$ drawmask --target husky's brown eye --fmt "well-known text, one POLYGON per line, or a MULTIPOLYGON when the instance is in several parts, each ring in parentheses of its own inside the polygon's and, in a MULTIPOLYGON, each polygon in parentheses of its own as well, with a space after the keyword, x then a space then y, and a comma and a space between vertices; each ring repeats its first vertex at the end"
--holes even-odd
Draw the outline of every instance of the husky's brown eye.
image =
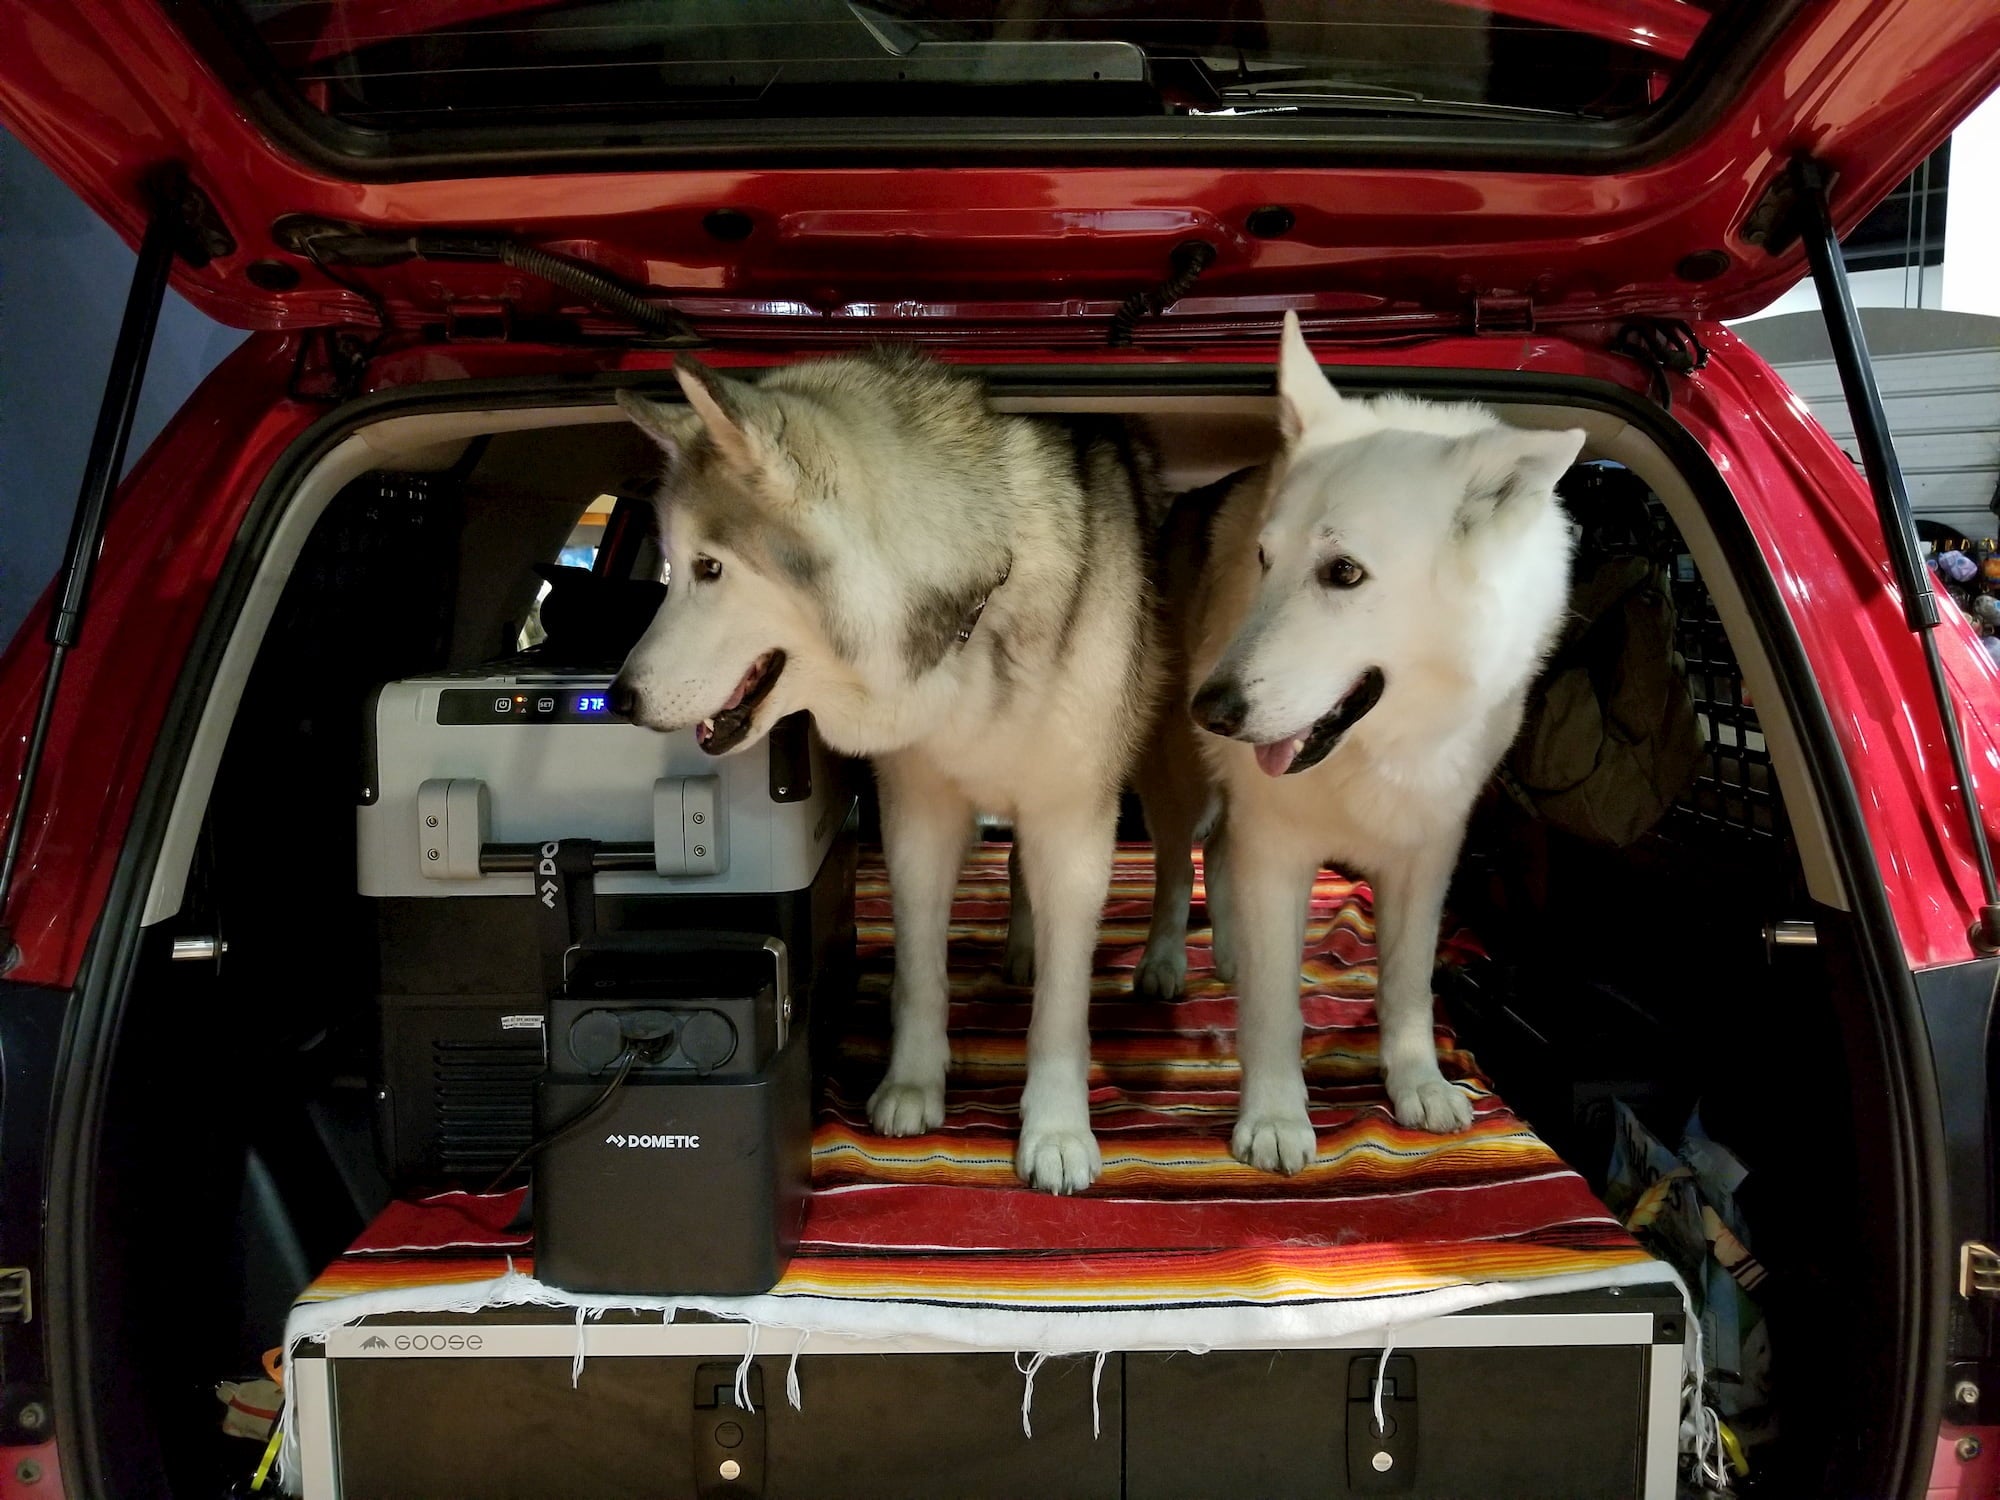
POLYGON ((1366 572, 1351 557, 1337 556, 1320 565, 1317 576, 1322 586, 1327 588, 1352 589, 1365 580, 1366 572))
POLYGON ((711 581, 720 576, 722 569, 721 563, 715 559, 704 555, 695 557, 692 570, 694 578, 699 581, 711 581))

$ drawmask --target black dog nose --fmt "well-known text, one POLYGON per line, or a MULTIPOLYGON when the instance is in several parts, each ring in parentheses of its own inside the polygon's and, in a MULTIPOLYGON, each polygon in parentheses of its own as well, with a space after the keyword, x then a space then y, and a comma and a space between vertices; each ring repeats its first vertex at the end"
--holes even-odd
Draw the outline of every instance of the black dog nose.
POLYGON ((613 681, 609 691, 610 703, 614 712, 622 717, 630 718, 637 706, 636 694, 626 680, 621 677, 613 681))
POLYGON ((1211 732, 1224 737, 1233 737, 1239 732, 1248 716, 1249 705, 1241 689, 1232 678, 1210 679, 1197 694, 1191 704, 1191 714, 1196 722, 1211 732))

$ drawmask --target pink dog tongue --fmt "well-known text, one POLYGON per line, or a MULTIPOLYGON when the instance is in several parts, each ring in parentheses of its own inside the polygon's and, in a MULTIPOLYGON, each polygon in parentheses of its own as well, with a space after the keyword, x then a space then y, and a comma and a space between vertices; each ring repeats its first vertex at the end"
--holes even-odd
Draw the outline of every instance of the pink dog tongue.
POLYGON ((1284 740, 1257 745, 1254 750, 1258 766, 1269 776, 1276 777, 1284 775, 1303 746, 1303 739, 1289 738, 1284 740))

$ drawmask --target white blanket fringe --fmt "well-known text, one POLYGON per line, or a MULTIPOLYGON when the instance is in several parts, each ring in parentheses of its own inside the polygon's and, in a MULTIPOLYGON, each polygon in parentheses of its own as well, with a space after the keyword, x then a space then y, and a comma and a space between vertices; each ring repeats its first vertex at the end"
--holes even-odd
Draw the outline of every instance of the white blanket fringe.
POLYGON ((1021 1407, 1021 1417, 1024 1436, 1032 1438, 1031 1411, 1035 1378, 1038 1371, 1049 1356, 1047 1351, 1035 1352, 1025 1367, 1020 1364, 1020 1352, 1016 1351, 1013 1356, 1015 1367, 1024 1377, 1024 1386, 1021 1407))
POLYGON ((1378 1438, 1386 1434, 1383 1403, 1386 1368, 1394 1347, 1393 1328, 1384 1328, 1384 1341, 1374 1385, 1373 1402, 1374 1435, 1378 1438))
POLYGON ((738 1409, 747 1413, 754 1412, 755 1408, 751 1396, 749 1378, 757 1346, 759 1327, 755 1322, 749 1324, 745 1350, 736 1372, 733 1398, 738 1409))
MULTIPOLYGON (((296 1306, 288 1319, 284 1347, 324 1341, 328 1332, 388 1313, 468 1314, 499 1307, 538 1306, 567 1309, 586 1319, 610 1311, 656 1311, 668 1322, 683 1313, 698 1313, 749 1325, 752 1352, 760 1329, 788 1330, 800 1337, 787 1378, 787 1401, 800 1407, 795 1368, 806 1339, 816 1332, 846 1338, 938 1341, 969 1352, 1034 1351, 1024 1374, 1023 1424, 1028 1431, 1033 1369, 1049 1355, 1093 1356, 1093 1431, 1101 1429, 1095 1386, 1108 1351, 1206 1352, 1216 1348, 1278 1349, 1322 1346, 1381 1334, 1392 1322, 1400 1328, 1479 1307, 1526 1297, 1670 1282, 1679 1285, 1670 1268, 1658 1262, 1525 1281, 1452 1286, 1402 1297, 1313 1304, 1076 1312, 989 1307, 968 1308, 795 1296, 648 1298, 565 1293, 511 1269, 493 1280, 456 1286, 409 1287, 296 1306)), ((1720 1471, 1714 1416, 1701 1403, 1703 1369, 1700 1330, 1681 1287, 1691 1330, 1683 1414, 1691 1446, 1706 1474, 1720 1471)), ((280 1482, 288 1494, 298 1492, 301 1459, 294 1406, 288 1402, 281 1418, 280 1482)), ((580 1324, 572 1378, 581 1372, 584 1340, 580 1324)), ((747 1388, 748 1351, 740 1380, 747 1388)))
POLYGON ((1675 1282, 1682 1294, 1690 1340, 1682 1398, 1684 1417, 1692 1417, 1691 1447, 1702 1481, 1711 1490, 1726 1492, 1732 1488, 1732 1480, 1725 1463, 1721 1439, 1719 1414, 1705 1402, 1705 1372, 1702 1325, 1695 1315, 1687 1289, 1676 1277, 1675 1282))
POLYGON ((804 1351, 810 1335, 810 1330, 801 1330, 799 1338, 790 1358, 786 1380, 786 1392, 788 1403, 794 1411, 802 1411, 802 1404, 798 1373, 799 1360, 804 1351))
POLYGON ((1100 1349, 1095 1356, 1092 1373, 1092 1428, 1094 1440, 1101 1437, 1101 1416, 1099 1400, 1099 1390, 1101 1377, 1109 1351, 1100 1349))

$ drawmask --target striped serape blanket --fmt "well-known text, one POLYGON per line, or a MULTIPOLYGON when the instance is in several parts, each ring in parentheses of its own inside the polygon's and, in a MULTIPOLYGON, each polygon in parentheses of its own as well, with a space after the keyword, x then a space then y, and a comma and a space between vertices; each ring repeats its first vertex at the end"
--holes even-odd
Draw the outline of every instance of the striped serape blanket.
MULTIPOLYGON (((1006 848, 979 844, 968 860, 954 906, 951 946, 953 1064, 944 1127, 927 1137, 889 1141, 869 1132, 864 1104, 885 1063, 892 934, 886 876, 878 855, 863 862, 856 902, 862 977, 818 1106, 813 1155, 814 1193, 799 1254, 771 1294, 750 1298, 624 1299, 567 1295, 536 1282, 527 1234, 512 1230, 520 1196, 452 1194, 394 1206, 300 1296, 287 1344, 376 1312, 465 1311, 505 1304, 701 1310, 793 1332, 942 1340, 957 1346, 1054 1352, 1327 1343, 1526 1294, 1671 1280, 1565 1165, 1498 1098, 1443 1024, 1437 1030, 1444 1070, 1473 1096, 1475 1123, 1464 1135, 1437 1137, 1397 1126, 1380 1083, 1372 1002, 1378 968, 1368 886, 1327 872, 1318 882, 1305 967, 1306 1069, 1320 1149, 1315 1164, 1289 1180, 1238 1165, 1227 1151, 1236 1102, 1232 995, 1211 973, 1205 927, 1192 934, 1188 992, 1176 1003, 1134 1000, 1128 978, 1143 946, 1152 890, 1151 854, 1144 846, 1120 848, 1099 951, 1092 1013, 1094 1122, 1103 1150, 1104 1176, 1088 1194, 1063 1200, 1025 1190, 1011 1169, 1029 997, 999 977, 1007 907, 1006 848)), ((1447 932, 1440 955, 1449 964, 1478 951, 1467 935, 1447 932)))

